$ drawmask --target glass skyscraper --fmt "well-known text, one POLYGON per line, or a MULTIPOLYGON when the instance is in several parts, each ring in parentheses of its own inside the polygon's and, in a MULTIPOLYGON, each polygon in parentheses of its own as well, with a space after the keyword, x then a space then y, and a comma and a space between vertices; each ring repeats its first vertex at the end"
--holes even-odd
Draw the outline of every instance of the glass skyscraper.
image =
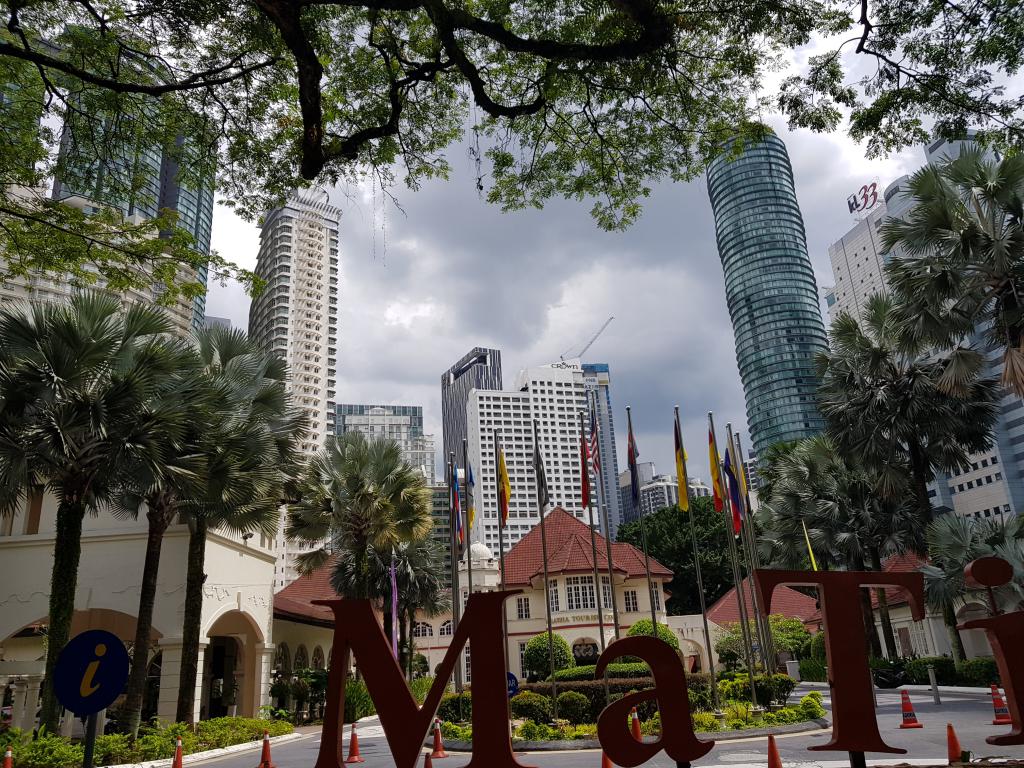
POLYGON ((442 466, 447 461, 450 453, 454 452, 460 465, 462 462, 462 443, 468 437, 467 408, 470 391, 474 389, 489 390, 500 390, 502 386, 501 359, 500 350, 477 347, 466 354, 441 376, 441 394, 443 437, 443 447, 442 466))
POLYGON ((605 536, 615 539, 619 525, 623 522, 617 485, 618 471, 613 413, 611 401, 610 372, 608 363, 583 363, 584 382, 588 398, 588 407, 593 407, 596 403, 599 435, 598 451, 602 470, 599 499, 600 505, 598 524, 605 536), (604 531, 603 518, 606 511, 608 516, 609 530, 604 531))
POLYGON ((815 403, 819 381, 815 369, 815 355, 827 350, 827 338, 820 311, 817 286, 807 250, 804 225, 796 197, 792 170, 784 142, 773 134, 758 143, 748 143, 738 158, 723 154, 711 161, 707 173, 708 190, 715 218, 718 248, 724 271, 727 302, 734 331, 738 365, 746 399, 747 423, 757 455, 775 443, 801 439, 821 432, 825 425, 815 403))

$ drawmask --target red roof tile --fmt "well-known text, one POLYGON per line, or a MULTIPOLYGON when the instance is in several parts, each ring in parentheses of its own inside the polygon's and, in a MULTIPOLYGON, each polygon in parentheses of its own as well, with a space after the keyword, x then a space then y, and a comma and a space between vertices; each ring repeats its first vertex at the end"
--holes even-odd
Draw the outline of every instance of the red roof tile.
POLYGON ((330 584, 331 569, 328 564, 311 573, 300 577, 275 594, 273 600, 274 617, 283 619, 334 627, 333 613, 330 609, 323 606, 314 605, 311 601, 316 600, 338 598, 337 594, 330 584))
MULTIPOLYGON (((926 565, 927 561, 915 553, 910 552, 891 556, 886 559, 882 567, 883 572, 895 573, 916 572, 922 565, 926 565)), ((889 606, 907 603, 906 593, 901 589, 894 587, 885 588, 885 593, 889 606)), ((878 606, 877 590, 871 589, 870 593, 873 608, 878 606)))
MULTIPOLYGON (((560 507, 556 507, 547 514, 545 522, 548 556, 549 573, 592 572, 594 565, 589 526, 560 507)), ((541 530, 538 524, 513 546, 505 556, 506 584, 510 586, 527 584, 543 570, 541 530)), ((627 543, 612 543, 612 569, 629 577, 643 577, 645 572, 642 552, 627 543)), ((608 566, 605 538, 595 533, 598 553, 597 562, 598 569, 607 572, 608 566)), ((649 562, 652 576, 672 577, 672 571, 652 558, 649 562)))
MULTIPOLYGON (((799 619, 805 621, 816 613, 816 599, 784 585, 779 585, 772 596, 771 614, 781 614, 786 617, 799 619)), ((708 619, 721 626, 726 623, 739 622, 739 610, 735 587, 732 588, 708 610, 708 619)), ((752 596, 751 591, 753 584, 749 577, 743 580, 744 602, 749 617, 753 617, 752 596)))

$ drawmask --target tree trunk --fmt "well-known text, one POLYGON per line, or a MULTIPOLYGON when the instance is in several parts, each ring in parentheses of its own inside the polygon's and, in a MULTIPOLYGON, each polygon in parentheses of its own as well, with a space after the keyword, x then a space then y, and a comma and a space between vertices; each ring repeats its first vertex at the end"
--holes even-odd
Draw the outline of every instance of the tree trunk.
POLYGON ((961 664, 964 660, 966 655, 960 634, 956 627, 958 623, 952 603, 947 602, 943 607, 943 617, 951 647, 952 655, 954 660, 957 665, 961 664))
MULTIPOLYGON (((914 440, 908 444, 908 449, 910 464, 912 489, 916 505, 921 515, 922 524, 926 526, 933 521, 933 513, 927 487, 929 479, 930 469, 924 450, 918 441, 914 440)), ((921 555, 927 555, 927 541, 925 541, 925 551, 921 555)))
MULTIPOLYGON (((60 504, 57 511, 56 530, 49 602, 47 649, 42 704, 41 724, 50 733, 58 733, 62 708, 56 697, 53 684, 57 658, 69 639, 73 615, 78 572, 81 552, 81 537, 85 506, 76 494, 70 494, 60 504)), ((37 702, 33 701, 27 704, 34 711, 37 702)))
POLYGON ((398 640, 400 668, 411 668, 411 661, 412 655, 410 650, 407 645, 407 624, 402 615, 402 611, 400 608, 398 614, 394 620, 398 622, 399 632, 399 642, 398 640), (406 656, 403 657, 403 651, 406 656))
POLYGON ((860 589, 861 600, 861 604, 865 627, 865 635, 870 655, 877 658, 882 656, 881 645, 875 623, 873 610, 871 606, 870 591, 866 589, 860 589))
MULTIPOLYGON (((879 613, 881 621, 883 636, 887 658, 891 660, 896 659, 898 655, 885 588, 877 588, 876 592, 879 613)), ((876 546, 869 549, 872 570, 882 572, 882 567, 880 555, 876 546)))
POLYGON ((141 583, 133 655, 130 673, 125 692, 125 708, 128 732, 133 739, 137 736, 140 720, 148 668, 149 647, 162 544, 162 540, 171 519, 170 504, 150 506, 147 513, 148 528, 147 545, 141 583))
POLYGON ((182 650, 176 721, 192 723, 195 699, 195 687, 198 674, 198 663, 203 593, 207 523, 204 516, 198 515, 191 526, 187 562, 186 590, 184 610, 182 650))

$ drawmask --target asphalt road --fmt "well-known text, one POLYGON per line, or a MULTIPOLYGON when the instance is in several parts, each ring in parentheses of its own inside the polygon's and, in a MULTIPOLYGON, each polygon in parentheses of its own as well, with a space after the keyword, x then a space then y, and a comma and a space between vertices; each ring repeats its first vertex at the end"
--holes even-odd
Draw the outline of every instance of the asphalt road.
MULTIPOLYGON (((906 755, 868 754, 868 764, 927 761, 937 764, 946 763, 946 723, 953 722, 963 748, 972 751, 975 756, 1003 756, 1024 759, 1024 747, 994 747, 985 743, 985 736, 1008 731, 1008 726, 992 726, 992 703, 987 695, 970 693, 943 694, 940 706, 934 704, 930 693, 911 693, 915 709, 923 728, 910 730, 899 728, 901 717, 899 692, 879 691, 877 713, 879 729, 888 744, 909 750, 906 755)), ((815 732, 776 736, 777 745, 784 764, 826 768, 846 762, 847 754, 840 752, 811 752, 808 747, 828 743, 830 731, 820 730, 815 732)), ((696 766, 729 766, 733 768, 767 763, 765 736, 750 739, 720 740, 707 756, 696 762, 696 766)), ((600 768, 600 753, 596 750, 516 753, 521 765, 539 768, 600 768)), ((317 732, 275 747, 272 756, 276 768, 313 768, 319 749, 321 735, 317 732)), ((366 761, 364 768, 395 768, 380 725, 364 724, 359 727, 361 752, 366 761)), ((253 751, 197 763, 212 768, 257 768, 259 752, 253 751)), ((437 762, 434 768, 464 768, 470 761, 469 753, 454 753, 447 759, 437 762)), ((661 753, 645 765, 651 768, 676 768, 674 762, 661 753)), ((793 696, 801 695, 802 685, 793 696)), ((826 693, 825 706, 830 703, 826 693)))

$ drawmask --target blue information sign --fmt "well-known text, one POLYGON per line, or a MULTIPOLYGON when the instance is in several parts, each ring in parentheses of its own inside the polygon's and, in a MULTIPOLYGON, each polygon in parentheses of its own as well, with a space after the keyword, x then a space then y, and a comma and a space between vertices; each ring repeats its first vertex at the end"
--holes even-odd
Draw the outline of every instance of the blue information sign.
POLYGON ((516 695, 519 690, 519 683, 517 677, 513 673, 509 672, 507 676, 508 694, 510 698, 516 695))
POLYGON ((91 715, 109 707, 122 692, 128 679, 130 660, 123 643, 112 633, 102 630, 89 630, 73 637, 61 651, 55 668, 54 689, 57 698, 64 707, 79 716, 91 715))

